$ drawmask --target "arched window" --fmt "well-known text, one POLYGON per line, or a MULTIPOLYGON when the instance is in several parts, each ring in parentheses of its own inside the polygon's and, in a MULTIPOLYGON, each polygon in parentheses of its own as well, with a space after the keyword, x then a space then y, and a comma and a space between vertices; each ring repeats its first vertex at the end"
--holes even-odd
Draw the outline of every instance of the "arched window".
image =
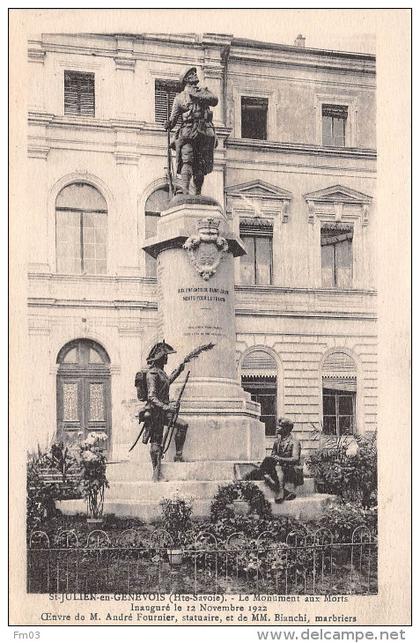
POLYGON ((79 438, 83 439, 91 432, 104 432, 110 437, 111 425, 110 371, 110 360, 104 348, 92 340, 78 339, 70 342, 61 349, 57 358, 58 367, 57 380, 57 433, 58 439, 64 442, 71 442, 79 438))
POLYGON ((275 434, 277 415, 277 366, 273 357, 267 352, 262 349, 255 349, 246 355, 242 365, 241 374, 241 380, 243 389, 251 394, 252 400, 261 404, 261 420, 265 425, 266 436, 274 436, 275 434))
POLYGON ((323 364, 322 373, 323 413, 323 430, 325 434, 339 436, 353 434, 356 429, 356 401, 357 379, 355 362, 346 352, 337 351, 328 355, 323 364))
POLYGON ((56 244, 57 272, 76 274, 106 274, 107 213, 107 205, 105 200, 98 190, 87 183, 77 182, 66 186, 59 193, 56 200, 56 244))
MULTIPOLYGON (((163 187, 158 189, 151 194, 147 200, 145 206, 145 238, 147 239, 155 236, 157 232, 157 225, 160 213, 168 208, 170 198, 168 185, 163 187)), ((146 255, 146 277, 156 277, 156 259, 147 254, 146 255)))

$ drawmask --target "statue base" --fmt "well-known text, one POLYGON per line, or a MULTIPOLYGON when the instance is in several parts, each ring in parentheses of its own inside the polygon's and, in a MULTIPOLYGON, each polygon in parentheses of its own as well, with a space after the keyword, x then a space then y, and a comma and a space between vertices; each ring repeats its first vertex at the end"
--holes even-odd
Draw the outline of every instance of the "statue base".
MULTIPOLYGON (((212 501, 220 486, 229 484, 237 478, 240 462, 232 461, 207 461, 176 463, 164 459, 161 469, 161 482, 151 482, 151 467, 145 467, 134 462, 118 462, 109 464, 107 473, 111 486, 105 491, 104 513, 124 517, 134 517, 147 522, 152 522, 162 517, 159 503, 162 499, 177 496, 191 498, 193 507, 193 517, 207 518, 210 514, 212 501)), ((288 516, 304 520, 315 519, 336 498, 330 495, 314 493, 313 478, 306 478, 303 486, 296 488, 297 499, 277 505, 274 501, 274 493, 262 482, 254 482, 264 493, 269 502, 274 516, 279 515, 288 516)), ((57 503, 58 508, 65 514, 85 513, 85 504, 84 500, 68 500, 57 503)))

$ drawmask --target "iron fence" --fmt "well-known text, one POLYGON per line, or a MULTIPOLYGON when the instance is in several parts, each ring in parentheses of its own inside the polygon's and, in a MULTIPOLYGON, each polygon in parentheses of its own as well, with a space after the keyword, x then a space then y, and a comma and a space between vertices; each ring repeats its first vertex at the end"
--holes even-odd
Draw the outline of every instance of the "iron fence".
POLYGON ((91 594, 147 592, 169 593, 178 592, 197 594, 201 593, 326 594, 373 594, 377 592, 377 539, 366 527, 357 527, 348 542, 339 542, 330 531, 322 528, 315 532, 292 531, 280 542, 272 543, 272 534, 266 531, 253 541, 238 532, 223 541, 210 532, 191 534, 187 544, 176 549, 169 533, 159 528, 148 535, 138 529, 127 529, 115 538, 102 529, 92 531, 82 540, 74 530, 64 530, 52 536, 43 531, 34 531, 29 537, 27 565, 27 591, 31 593, 87 593, 91 594))

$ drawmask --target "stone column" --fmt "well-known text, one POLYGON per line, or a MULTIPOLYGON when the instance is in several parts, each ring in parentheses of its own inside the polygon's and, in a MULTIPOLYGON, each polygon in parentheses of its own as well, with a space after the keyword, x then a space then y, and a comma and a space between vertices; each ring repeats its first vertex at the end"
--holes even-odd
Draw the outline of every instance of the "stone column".
MULTIPOLYGON (((168 210, 161 214, 157 236, 144 247, 145 251, 158 259, 159 329, 161 336, 177 350, 176 359, 168 366, 173 366, 198 345, 214 343, 214 348, 202 354, 186 367, 192 372, 183 399, 181 415, 190 425, 184 453, 187 460, 258 460, 264 456, 264 425, 258 421, 260 409, 242 389, 237 373, 235 358, 235 344, 236 340, 234 298, 234 257, 245 253, 241 243, 230 231, 224 211, 218 203, 207 197, 192 197, 180 195, 173 199, 168 210)), ((179 386, 183 381, 185 373, 179 377, 179 386)))

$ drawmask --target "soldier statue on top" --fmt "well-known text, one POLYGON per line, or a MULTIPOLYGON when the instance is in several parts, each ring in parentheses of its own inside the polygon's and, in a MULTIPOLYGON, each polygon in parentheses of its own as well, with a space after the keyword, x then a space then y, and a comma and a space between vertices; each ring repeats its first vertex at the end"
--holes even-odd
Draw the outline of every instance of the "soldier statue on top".
POLYGON ((215 130, 212 120, 213 114, 209 107, 218 105, 218 98, 205 87, 200 89, 196 67, 190 67, 181 75, 180 82, 184 90, 175 96, 171 114, 164 126, 166 130, 170 130, 180 123, 171 147, 176 150, 176 163, 177 173, 181 175, 182 190, 184 194, 200 195, 205 176, 213 171, 213 157, 216 140, 215 130), (190 188, 191 179, 193 180, 190 188))

